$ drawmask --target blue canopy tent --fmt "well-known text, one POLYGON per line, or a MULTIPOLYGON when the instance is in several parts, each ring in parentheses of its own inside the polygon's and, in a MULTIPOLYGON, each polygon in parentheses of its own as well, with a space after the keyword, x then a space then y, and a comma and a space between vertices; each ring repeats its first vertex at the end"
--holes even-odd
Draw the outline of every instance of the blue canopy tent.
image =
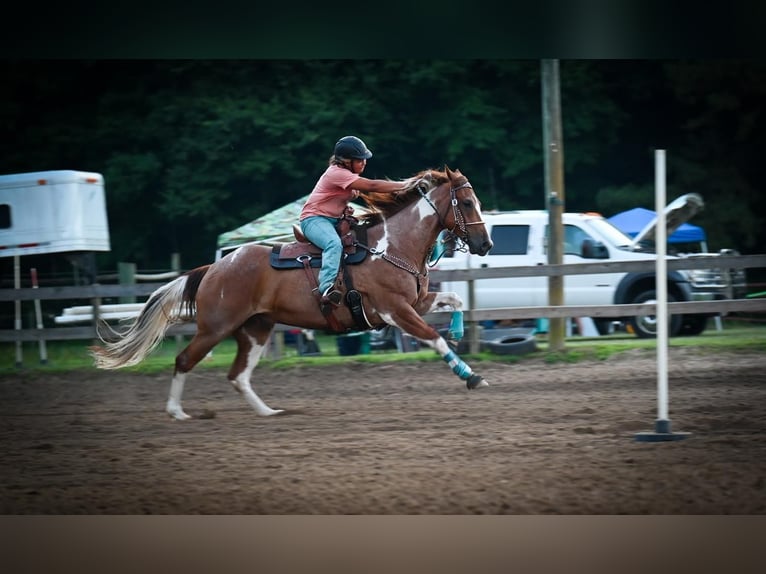
MULTIPOLYGON (((633 238, 653 220, 655 219, 656 213, 652 210, 639 207, 616 214, 607 220, 630 237, 633 238)), ((668 243, 674 244, 683 243, 700 243, 702 247, 702 251, 706 251, 706 233, 702 228, 688 223, 682 223, 674 232, 668 236, 668 243)))

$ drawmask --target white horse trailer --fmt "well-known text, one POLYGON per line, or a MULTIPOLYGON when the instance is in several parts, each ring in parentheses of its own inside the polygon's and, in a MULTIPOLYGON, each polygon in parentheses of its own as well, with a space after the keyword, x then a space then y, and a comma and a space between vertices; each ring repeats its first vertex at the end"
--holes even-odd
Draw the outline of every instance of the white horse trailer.
MULTIPOLYGON (((35 255, 58 253, 82 253, 111 250, 104 189, 104 177, 99 173, 69 170, 55 170, 4 175, 0 175, 0 257, 14 257, 14 288, 20 289, 20 256, 35 255)), ((15 329, 21 329, 21 301, 17 300, 15 304, 15 329)), ((20 366, 22 359, 21 342, 17 341, 16 363, 20 366)), ((37 300, 36 311, 38 328, 43 327, 37 300)), ((41 361, 45 363, 44 341, 41 341, 41 361)))
POLYGON ((103 176, 97 173, 68 170, 58 170, 5 175, 0 175, 0 257, 80 251, 110 251, 110 244, 103 176))

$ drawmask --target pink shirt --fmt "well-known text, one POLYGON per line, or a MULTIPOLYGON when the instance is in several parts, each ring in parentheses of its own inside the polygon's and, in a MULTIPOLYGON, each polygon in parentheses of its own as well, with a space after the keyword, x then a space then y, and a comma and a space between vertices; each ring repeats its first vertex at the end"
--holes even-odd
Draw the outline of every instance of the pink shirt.
POLYGON ((351 184, 361 176, 337 165, 330 165, 318 180, 302 210, 299 219, 302 220, 308 217, 317 215, 337 218, 341 217, 349 201, 355 197, 351 184))

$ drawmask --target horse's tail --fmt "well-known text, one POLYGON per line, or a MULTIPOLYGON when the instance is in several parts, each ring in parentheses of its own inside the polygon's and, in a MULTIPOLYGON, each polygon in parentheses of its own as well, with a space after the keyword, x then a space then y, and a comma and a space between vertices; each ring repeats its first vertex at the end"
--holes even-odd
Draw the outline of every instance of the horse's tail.
POLYGON ((94 346, 89 348, 90 354, 94 358, 95 366, 102 369, 116 369, 138 364, 160 344, 168 327, 173 323, 185 322, 193 319, 196 313, 195 299, 200 283, 211 265, 206 265, 192 270, 156 290, 152 293, 138 316, 125 333, 121 334, 117 340, 108 342, 99 336, 104 343, 104 347, 94 346))

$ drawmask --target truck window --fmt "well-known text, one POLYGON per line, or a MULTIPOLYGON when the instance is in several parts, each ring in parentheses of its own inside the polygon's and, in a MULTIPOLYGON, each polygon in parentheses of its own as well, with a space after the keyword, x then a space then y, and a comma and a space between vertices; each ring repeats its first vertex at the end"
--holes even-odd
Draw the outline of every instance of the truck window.
MULTIPOLYGON (((564 225, 564 240, 563 253, 565 254, 581 256, 582 243, 584 239, 588 238, 592 239, 592 237, 584 230, 577 226, 569 224, 570 225, 564 225)), ((546 224, 545 228, 546 246, 545 253, 547 253, 548 226, 546 224)))
POLYGON ((579 227, 572 225, 564 225, 564 254, 581 255, 581 248, 583 240, 590 237, 589 235, 579 227))
POLYGON ((493 225, 491 233, 491 238, 494 243, 489 255, 525 255, 527 252, 529 233, 530 229, 528 225, 493 225))

